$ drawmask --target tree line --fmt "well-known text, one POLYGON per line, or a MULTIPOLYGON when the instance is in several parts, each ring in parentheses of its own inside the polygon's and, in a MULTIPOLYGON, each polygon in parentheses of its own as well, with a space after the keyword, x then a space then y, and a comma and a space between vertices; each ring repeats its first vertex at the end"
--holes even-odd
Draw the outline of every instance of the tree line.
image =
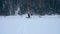
POLYGON ((0 0, 0 15, 2 16, 3 15, 4 16, 15 15, 16 11, 19 13, 16 14, 20 15, 27 14, 25 13, 30 12, 32 14, 44 15, 48 14, 47 15, 55 14, 59 14, 60 16, 60 0, 0 0), (19 11, 18 10, 19 7, 19 11))

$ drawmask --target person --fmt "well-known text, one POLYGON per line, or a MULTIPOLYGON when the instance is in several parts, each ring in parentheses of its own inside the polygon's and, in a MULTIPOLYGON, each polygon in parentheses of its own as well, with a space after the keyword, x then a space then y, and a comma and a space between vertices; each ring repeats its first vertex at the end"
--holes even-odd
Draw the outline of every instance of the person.
POLYGON ((29 18, 30 18, 30 14, 29 7, 27 11, 28 17, 29 18))

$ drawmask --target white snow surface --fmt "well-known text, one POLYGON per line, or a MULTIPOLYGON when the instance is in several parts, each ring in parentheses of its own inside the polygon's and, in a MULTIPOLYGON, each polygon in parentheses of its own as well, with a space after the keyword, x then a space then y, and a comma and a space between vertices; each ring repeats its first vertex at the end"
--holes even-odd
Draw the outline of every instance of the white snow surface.
POLYGON ((41 16, 34 16, 36 15, 32 16, 30 17, 32 18, 26 18, 27 15, 23 15, 21 16, 9 16, 3 17, 5 16, 0 16, 0 34, 60 34, 60 15, 55 15, 47 16, 49 15, 41 16))

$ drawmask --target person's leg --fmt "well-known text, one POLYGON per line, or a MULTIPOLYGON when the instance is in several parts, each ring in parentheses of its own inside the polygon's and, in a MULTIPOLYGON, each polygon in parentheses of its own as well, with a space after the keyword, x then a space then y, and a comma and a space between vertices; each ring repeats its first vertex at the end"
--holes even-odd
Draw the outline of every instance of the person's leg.
POLYGON ((29 15, 25 18, 30 18, 30 14, 26 14, 29 15))

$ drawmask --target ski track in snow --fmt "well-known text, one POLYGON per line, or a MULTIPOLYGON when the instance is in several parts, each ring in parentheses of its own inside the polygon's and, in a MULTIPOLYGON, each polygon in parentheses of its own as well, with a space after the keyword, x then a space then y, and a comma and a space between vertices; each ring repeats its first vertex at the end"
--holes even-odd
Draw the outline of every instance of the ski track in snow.
POLYGON ((41 16, 34 16, 36 15, 32 16, 30 17, 32 18, 24 18, 27 16, 25 15, 21 16, 11 16, 3 17, 5 16, 0 16, 0 34, 60 34, 60 15, 56 15, 48 16, 49 15, 41 16))

